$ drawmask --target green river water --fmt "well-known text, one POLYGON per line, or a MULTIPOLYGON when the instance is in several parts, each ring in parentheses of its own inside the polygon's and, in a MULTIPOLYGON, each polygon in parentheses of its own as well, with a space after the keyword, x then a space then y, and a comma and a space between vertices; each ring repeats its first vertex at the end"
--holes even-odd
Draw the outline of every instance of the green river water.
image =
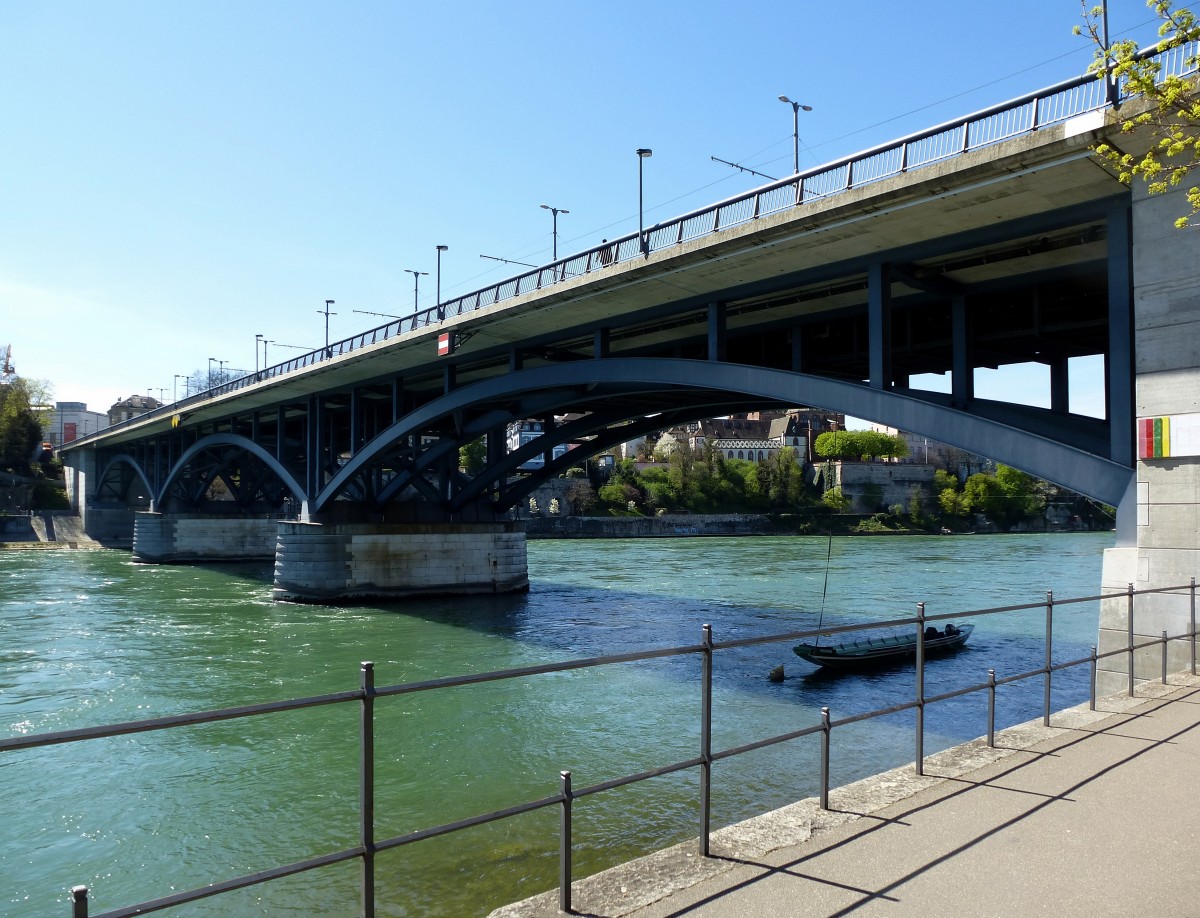
MULTIPOLYGON (((1060 598, 1098 594, 1102 553, 1112 534, 834 539, 799 537, 530 542, 531 591, 522 596, 427 600, 376 606, 321 607, 271 602, 269 565, 135 566, 123 551, 0 552, 0 736, 42 732, 355 689, 361 660, 374 660, 378 685, 697 642, 707 621, 717 641, 812 627, 913 615, 918 599, 934 614, 1041 600, 1049 588, 1060 598)), ((357 844, 358 706, 344 705, 0 754, 0 916, 68 916, 70 886, 88 885, 93 914, 357 844)), ((691 757, 698 752, 699 659, 687 656, 383 699, 376 702, 377 839, 556 794, 560 770, 571 769, 576 788, 691 757)), ((387 916, 472 915, 555 886, 558 812, 551 809, 386 852, 377 858, 378 914, 387 916)), ((911 669, 853 678, 827 678, 779 644, 718 653, 714 671, 714 750, 813 724, 826 704, 836 717, 893 703, 912 688, 911 669), (771 684, 765 674, 785 662, 788 679, 771 684)), ((576 802, 576 878, 697 834, 697 777, 693 770, 576 802)), ((713 826, 734 822, 816 792, 818 744, 814 737, 784 744, 714 765, 713 826)), ((359 868, 353 861, 161 913, 184 916, 357 916, 359 868)), ((1042 663, 1044 616, 1034 612, 981 618, 966 651, 930 665, 928 692, 1036 667, 1042 663)), ((832 778, 837 785, 912 760, 912 717, 895 715, 834 732, 832 778)), ((926 752, 986 733, 986 698, 978 694, 928 709, 926 752)), ((1096 636, 1097 606, 1089 602, 1055 611, 1055 660, 1084 656, 1096 636)), ((1042 682, 1006 687, 997 706, 1002 724, 1039 716, 1042 682)), ((1087 671, 1082 667, 1055 677, 1055 708, 1086 699, 1087 671)))

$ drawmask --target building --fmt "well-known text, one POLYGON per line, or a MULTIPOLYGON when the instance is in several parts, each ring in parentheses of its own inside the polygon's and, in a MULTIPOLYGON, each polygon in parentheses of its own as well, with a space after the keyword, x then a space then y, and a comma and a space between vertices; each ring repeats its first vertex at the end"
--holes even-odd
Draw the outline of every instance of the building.
MULTIPOLYGON (((537 420, 521 420, 509 424, 506 433, 506 452, 511 453, 542 436, 544 429, 544 422, 537 420)), ((534 470, 539 469, 544 465, 545 459, 544 454, 537 454, 524 462, 518 467, 523 470, 534 470)), ((565 455, 575 444, 559 444, 552 448, 552 459, 557 459, 565 455)))
POLYGON ((161 402, 149 396, 132 395, 126 399, 121 400, 111 406, 108 412, 108 425, 114 425, 129 419, 149 412, 161 406, 161 402))
POLYGON ((48 415, 43 425, 43 440, 49 443, 56 449, 63 444, 99 431, 109 425, 108 416, 104 413, 89 411, 85 402, 75 402, 59 401, 48 415))

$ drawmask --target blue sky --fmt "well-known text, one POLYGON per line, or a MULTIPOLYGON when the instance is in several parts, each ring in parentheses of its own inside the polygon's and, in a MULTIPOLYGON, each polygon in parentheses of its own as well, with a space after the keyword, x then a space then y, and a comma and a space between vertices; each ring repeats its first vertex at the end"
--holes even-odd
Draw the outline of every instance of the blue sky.
MULTIPOLYGON (((1078 0, 985 2, 709 2, 343 2, 0 2, 0 96, 4 118, 0 158, 0 346, 10 342, 19 374, 51 383, 55 400, 86 401, 95 411, 133 393, 172 397, 176 375, 206 369, 210 356, 233 368, 254 369, 257 333, 269 338, 272 364, 324 342, 324 300, 333 298, 330 337, 341 338, 384 321, 353 310, 404 315, 413 309, 413 270, 420 271, 419 306, 434 305, 437 244, 448 245, 440 266, 443 299, 492 283, 515 270, 481 255, 534 263, 550 261, 552 219, 541 203, 571 211, 558 217, 560 256, 637 229, 637 147, 654 149, 644 168, 646 221, 664 219, 753 187, 761 180, 712 161, 713 155, 779 177, 792 171, 792 112, 780 93, 813 107, 800 115, 801 167, 813 166, 1081 73, 1091 59, 1090 45, 1070 32, 1081 16, 1078 0)), ((1141 0, 1110 0, 1113 35, 1153 42, 1156 24, 1141 0)), ((1080 376, 1077 410, 1095 412, 1095 367, 1080 376)), ((1027 399, 1045 404, 1035 381, 1027 399)))

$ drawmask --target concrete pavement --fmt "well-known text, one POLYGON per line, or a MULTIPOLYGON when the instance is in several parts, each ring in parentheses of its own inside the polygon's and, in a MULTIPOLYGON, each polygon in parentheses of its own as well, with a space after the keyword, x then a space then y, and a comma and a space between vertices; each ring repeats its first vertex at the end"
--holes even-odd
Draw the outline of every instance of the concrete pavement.
MULTIPOLYGON (((1200 679, 1176 675, 1169 685, 1143 684, 1134 699, 1118 696, 1102 699, 1093 713, 1085 706, 1057 713, 1048 729, 1038 721, 997 733, 995 750, 979 740, 927 758, 924 778, 908 766, 832 791, 828 813, 810 799, 713 834, 712 859, 699 858, 694 840, 574 883, 574 912, 599 918, 644 918, 754 916, 1005 916, 1200 915, 1200 891, 1194 882, 1200 846, 1200 679)), ((540 918, 559 914, 556 891, 496 910, 492 918, 540 918)))

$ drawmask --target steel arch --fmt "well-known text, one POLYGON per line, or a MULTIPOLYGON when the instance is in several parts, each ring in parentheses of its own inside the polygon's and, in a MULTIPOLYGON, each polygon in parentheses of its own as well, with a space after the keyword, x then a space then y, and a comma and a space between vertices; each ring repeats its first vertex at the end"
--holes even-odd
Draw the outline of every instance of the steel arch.
MULTIPOLYGON (((549 411, 618 397, 646 397, 647 414, 672 406, 655 404, 655 398, 692 392, 692 400, 729 401, 729 395, 793 406, 814 406, 884 423, 992 458, 1114 506, 1120 502, 1133 472, 1131 467, 1071 444, 922 398, 845 381, 780 370, 712 361, 654 358, 604 358, 530 369, 471 384, 433 400, 390 426, 351 458, 314 498, 312 510, 318 510, 338 495, 356 475, 403 437, 472 408, 480 410, 532 395, 549 411)), ((462 425, 458 439, 465 443, 496 422, 490 412, 486 419, 462 425)))
POLYGON ((130 466, 146 487, 146 493, 151 499, 152 503, 156 501, 156 493, 140 463, 131 455, 127 453, 121 453, 112 457, 106 464, 98 479, 95 493, 99 494, 104 486, 110 472, 119 464, 126 464, 130 466))
POLYGON ((232 446, 240 448, 253 455, 261 461, 278 476, 281 481, 299 502, 304 502, 307 498, 303 488, 289 471, 263 447, 246 437, 229 433, 217 433, 202 438, 185 450, 174 464, 165 479, 161 489, 155 496, 156 505, 164 500, 174 480, 192 458, 199 453, 214 446, 232 446))

